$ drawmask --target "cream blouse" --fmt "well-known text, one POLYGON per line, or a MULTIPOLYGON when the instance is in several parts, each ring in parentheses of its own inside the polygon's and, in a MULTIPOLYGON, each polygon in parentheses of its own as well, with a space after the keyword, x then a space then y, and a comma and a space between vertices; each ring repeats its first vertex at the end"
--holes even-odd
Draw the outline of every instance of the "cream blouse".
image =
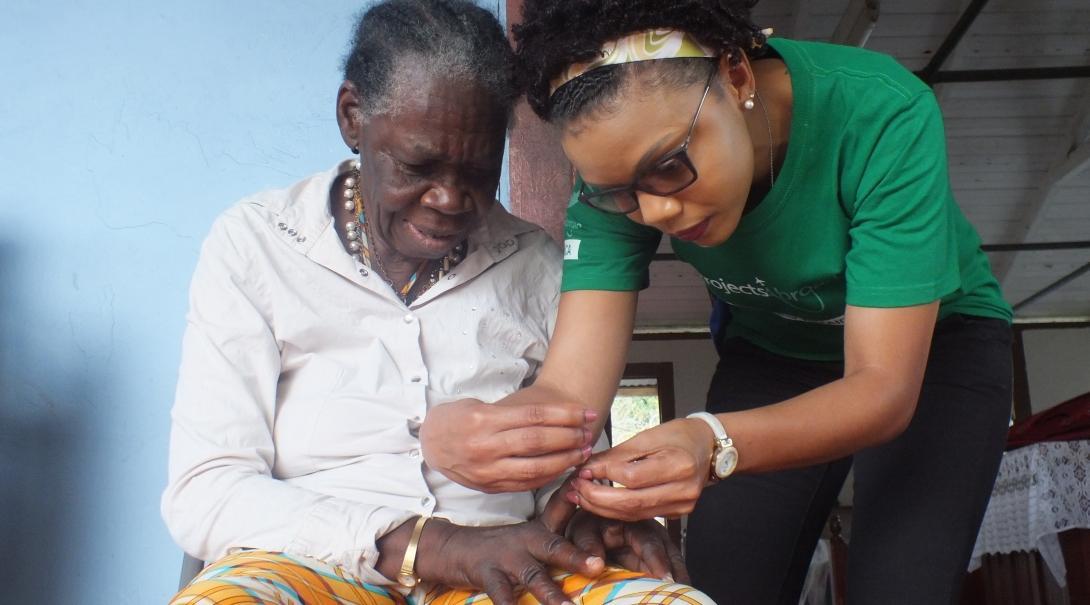
POLYGON ((555 318, 561 263, 559 248, 541 229, 512 216, 497 203, 470 237, 467 257, 446 277, 406 308, 388 285, 345 252, 328 208, 329 189, 340 168, 311 176, 288 189, 264 192, 245 199, 219 217, 205 243, 192 281, 178 386, 172 413, 169 479, 160 507, 171 534, 186 552, 210 562, 237 548, 253 548, 308 555, 341 566, 369 583, 391 583, 375 571, 377 539, 414 515, 440 515, 465 526, 519 523, 535 515, 534 493, 483 494, 455 483, 423 464, 417 432, 430 407, 468 396, 492 402, 532 381, 544 357, 555 318))

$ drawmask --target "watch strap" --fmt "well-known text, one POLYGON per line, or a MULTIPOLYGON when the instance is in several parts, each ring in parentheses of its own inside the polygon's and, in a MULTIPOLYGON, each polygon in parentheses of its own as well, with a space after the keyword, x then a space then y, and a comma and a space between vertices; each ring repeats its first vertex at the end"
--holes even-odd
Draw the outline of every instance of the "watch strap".
POLYGON ((714 447, 709 463, 709 469, 708 480, 714 483, 732 473, 737 459, 737 454, 732 441, 721 422, 715 415, 705 412, 698 412, 687 415, 687 418, 699 419, 708 425, 714 433, 714 447), (731 461, 726 470, 721 470, 720 465, 725 461, 731 461))
POLYGON ((713 432, 717 447, 725 447, 729 446, 731 441, 722 424, 716 416, 707 412, 697 412, 688 415, 687 418, 694 418, 702 421, 709 425, 713 432))

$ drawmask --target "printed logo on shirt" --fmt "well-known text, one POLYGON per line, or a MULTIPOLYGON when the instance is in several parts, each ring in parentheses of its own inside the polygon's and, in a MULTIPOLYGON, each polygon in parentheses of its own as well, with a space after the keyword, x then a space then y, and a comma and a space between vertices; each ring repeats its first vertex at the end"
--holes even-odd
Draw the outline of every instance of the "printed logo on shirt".
POLYGON ((564 260, 578 260, 579 256, 579 251, 581 243, 581 240, 577 239, 568 239, 564 241, 564 260))
MULTIPOLYGON (((809 313, 821 313, 827 311, 827 305, 818 290, 824 283, 809 285, 793 290, 784 290, 768 283, 756 275, 750 282, 739 284, 729 282, 721 278, 711 279, 704 276, 704 280, 708 286, 736 299, 727 303, 743 307, 744 297, 765 298, 775 299, 793 310, 809 313)), ((829 325, 843 325, 843 315, 837 318, 817 319, 808 319, 791 314, 775 312, 776 315, 788 320, 829 325)))

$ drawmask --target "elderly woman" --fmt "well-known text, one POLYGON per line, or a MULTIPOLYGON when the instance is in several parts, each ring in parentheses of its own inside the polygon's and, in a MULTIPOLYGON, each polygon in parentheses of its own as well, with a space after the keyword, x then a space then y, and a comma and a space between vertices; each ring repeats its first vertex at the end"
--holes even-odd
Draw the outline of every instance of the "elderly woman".
MULTIPOLYGON (((174 599, 173 603, 386 603, 483 600, 482 590, 499 604, 512 605, 522 588, 543 604, 598 603, 630 597, 708 602, 704 595, 671 581, 685 578, 679 555, 656 523, 620 525, 579 512, 550 490, 487 494, 463 487, 423 464, 417 430, 431 407, 460 397, 496 400, 534 379, 550 336, 559 284, 559 249, 541 230, 506 213, 494 200, 512 102, 511 51, 493 15, 462 0, 389 0, 367 11, 359 22, 335 108, 341 136, 359 157, 286 188, 245 198, 216 221, 195 271, 171 436, 170 475, 161 510, 174 539, 190 554, 214 562, 174 599)), ((589 456, 593 413, 573 405, 553 410, 551 440, 564 446, 557 458, 570 467, 589 456)), ((525 430, 516 428, 491 435, 518 456, 525 430)), ((534 409, 511 408, 511 427, 524 426, 534 409)))

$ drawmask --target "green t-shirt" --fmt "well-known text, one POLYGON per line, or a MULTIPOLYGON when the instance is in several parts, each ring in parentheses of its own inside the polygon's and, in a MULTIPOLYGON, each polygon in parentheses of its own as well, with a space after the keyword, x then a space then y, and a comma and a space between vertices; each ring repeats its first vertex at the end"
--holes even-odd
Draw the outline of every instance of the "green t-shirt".
MULTIPOLYGON (((806 359, 831 360, 842 359, 845 304, 864 307, 904 307, 941 299, 940 318, 957 313, 1011 320, 1012 312, 1002 296, 976 233, 955 203, 949 184, 943 123, 936 99, 928 87, 888 56, 856 48, 772 38, 769 43, 787 64, 793 87, 794 105, 787 156, 771 191, 754 210, 744 215, 736 231, 722 245, 706 248, 675 239, 671 243, 679 258, 697 268, 711 293, 730 306, 732 318, 727 331, 773 352, 806 359)), ((581 203, 571 204, 566 223, 563 290, 639 290, 649 286, 648 268, 662 233, 621 216, 605 214, 581 203)))

